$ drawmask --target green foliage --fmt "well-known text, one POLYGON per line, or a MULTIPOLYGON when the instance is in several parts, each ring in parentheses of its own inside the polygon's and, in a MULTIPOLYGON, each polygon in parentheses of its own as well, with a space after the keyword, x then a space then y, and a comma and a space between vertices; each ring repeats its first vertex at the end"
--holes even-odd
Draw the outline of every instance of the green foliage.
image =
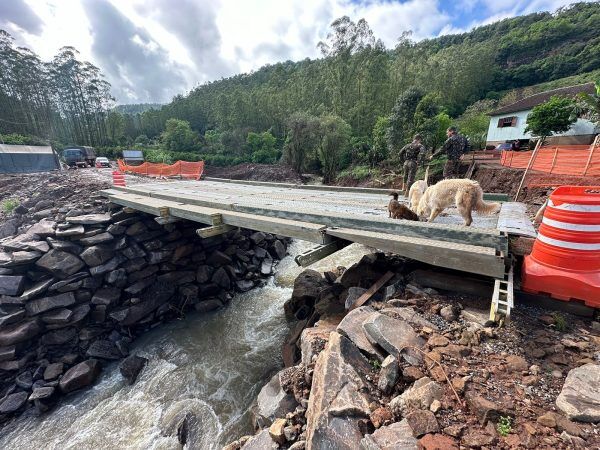
POLYGON ((546 102, 534 107, 527 118, 527 125, 524 132, 529 132, 534 136, 542 138, 542 139, 555 133, 567 132, 576 119, 572 114, 575 105, 572 99, 564 97, 553 96, 546 102))
POLYGON ((328 115, 321 118, 320 129, 320 133, 321 137, 318 152, 319 159, 321 163, 324 183, 331 183, 335 178, 338 171, 350 162, 350 145, 351 129, 350 125, 341 118, 333 115, 328 115))
POLYGON ((108 141, 113 145, 122 143, 122 139, 124 138, 125 124, 125 119, 123 115, 115 111, 108 112, 105 125, 106 126, 108 141))
POLYGON ((19 206, 20 203, 18 199, 7 199, 2 202, 2 209, 4 212, 8 214, 12 212, 15 208, 19 206))
POLYGON ((287 125, 287 135, 284 146, 283 156, 285 161, 300 174, 309 164, 309 161, 314 154, 316 148, 319 143, 319 135, 320 127, 319 120, 315 117, 305 113, 297 112, 292 115, 288 120, 287 125))
POLYGON ((189 122, 176 119, 168 119, 165 126, 165 130, 161 135, 161 142, 165 149, 165 150, 179 152, 188 152, 199 149, 199 136, 191 128, 189 122))
POLYGON ((556 330, 563 332, 567 330, 568 326, 566 318, 561 314, 557 312, 556 312, 552 314, 553 319, 555 323, 554 323, 556 330))
POLYGON ((486 99, 478 101, 466 108, 465 112, 456 120, 456 124, 460 132, 466 136, 474 149, 483 149, 485 145, 489 123, 489 118, 488 113, 494 109, 497 103, 495 100, 486 99))
POLYGON ((500 416, 499 420, 497 424, 497 430, 499 435, 503 437, 505 437, 509 435, 512 431, 512 422, 511 417, 507 416, 500 416))
POLYGON ((276 143, 276 139, 269 130, 262 133, 249 132, 246 139, 247 145, 251 154, 252 162, 259 163, 273 164, 277 162, 281 156, 281 152, 275 148, 276 143))
POLYGON ((379 169, 374 169, 369 166, 359 165, 357 166, 353 166, 341 171, 337 176, 337 180, 344 180, 349 178, 359 182, 369 178, 370 177, 376 177, 380 175, 379 169))
POLYGON ((49 145, 46 141, 35 136, 16 134, 18 133, 11 133, 4 135, 0 134, 0 143, 16 145, 49 145))
POLYGON ((160 109, 163 105, 159 103, 141 103, 137 104, 128 104, 116 105, 112 110, 125 115, 134 115, 142 113, 151 110, 156 110, 160 109))
POLYGON ((482 114, 467 114, 464 108, 482 99, 499 99, 509 90, 520 89, 509 96, 556 87, 555 83, 574 84, 598 78, 600 71, 600 2, 575 3, 554 13, 544 12, 502 20, 461 34, 447 35, 415 42, 408 31, 402 34, 395 48, 385 49, 365 20, 355 21, 343 16, 332 23, 326 39, 319 45, 323 58, 271 64, 247 74, 241 74, 198 86, 186 95, 178 95, 167 105, 124 105, 114 108, 109 85, 98 68, 77 59, 76 49, 62 48, 52 61, 45 62, 26 49, 19 48, 8 33, 0 31, 0 133, 41 136, 51 142, 99 146, 151 145, 163 135, 163 146, 166 151, 182 151, 215 156, 215 161, 276 159, 275 149, 284 142, 284 160, 290 162, 298 171, 319 169, 321 164, 316 152, 319 145, 317 116, 336 115, 350 125, 353 132, 350 159, 356 164, 379 165, 384 153, 393 154, 419 130, 425 134, 427 147, 436 147, 441 140, 439 130, 448 123, 448 118, 462 116, 457 123, 476 147, 483 142, 482 114), (258 135, 268 130, 277 141, 272 150, 252 149, 247 139, 250 130, 258 135), (169 118, 187 122, 189 127, 178 131, 175 138, 165 128, 169 118), (377 118, 390 116, 385 152, 377 118), (290 119, 300 110, 307 119, 304 129, 292 129, 290 119), (136 142, 141 134, 150 139, 136 142))
POLYGON ((415 113, 420 102, 423 97, 423 93, 418 89, 412 87, 399 96, 392 110, 392 113, 389 119, 390 123, 386 134, 387 142, 391 152, 397 153, 403 145, 412 139, 412 135, 415 129, 415 113))
POLYGON ((375 359, 370 359, 369 362, 373 370, 378 371, 381 369, 381 364, 379 360, 375 359))
POLYGON ((387 131, 390 126, 390 118, 386 116, 378 117, 373 128, 372 137, 373 135, 373 143, 368 154, 368 161, 372 168, 388 157, 388 152, 387 131))
POLYGON ((600 80, 595 82, 595 94, 591 95, 583 92, 578 95, 576 105, 574 111, 576 115, 584 115, 586 118, 600 127, 600 80))
POLYGON ((135 144, 145 146, 149 144, 150 142, 149 137, 144 134, 142 134, 136 137, 134 142, 135 144))

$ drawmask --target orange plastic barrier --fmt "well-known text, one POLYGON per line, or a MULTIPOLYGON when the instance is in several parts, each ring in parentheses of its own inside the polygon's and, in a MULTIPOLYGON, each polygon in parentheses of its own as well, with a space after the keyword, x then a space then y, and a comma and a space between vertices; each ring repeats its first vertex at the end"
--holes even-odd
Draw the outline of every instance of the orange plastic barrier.
POLYGON ((600 186, 560 186, 550 196, 532 253, 524 259, 522 274, 522 289, 529 292, 544 293, 561 300, 580 300, 590 307, 600 308, 600 186))
POLYGON ((119 159, 118 162, 119 169, 123 172, 127 172, 154 177, 171 177, 175 176, 199 180, 204 170, 204 161, 194 162, 178 161, 171 165, 145 162, 138 166, 133 166, 125 164, 123 160, 119 159))
POLYGON ((112 173, 113 181, 113 185, 116 186, 120 186, 125 187, 126 185, 125 176, 123 172, 119 171, 113 171, 112 173))
MULTIPOLYGON (((600 176, 600 147, 597 146, 592 149, 590 145, 573 145, 569 146, 559 146, 541 147, 538 151, 532 165, 531 170, 546 172, 551 174, 585 176, 600 176)), ((502 151, 501 164, 507 167, 523 169, 527 168, 529 161, 532 156, 533 152, 529 151, 518 152, 512 151, 502 151)))

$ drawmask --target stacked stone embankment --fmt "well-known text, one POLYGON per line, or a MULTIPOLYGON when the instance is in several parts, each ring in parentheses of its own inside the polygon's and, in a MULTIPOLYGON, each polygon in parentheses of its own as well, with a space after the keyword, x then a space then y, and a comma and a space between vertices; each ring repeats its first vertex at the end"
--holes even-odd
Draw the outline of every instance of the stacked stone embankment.
MULTIPOLYGON (((45 213, 32 216, 25 206, 16 211, 0 242, 0 422, 29 409, 38 413, 50 409, 61 396, 92 384, 106 364, 128 356, 130 345, 135 337, 165 321, 178 317, 190 309, 205 313, 227 305, 235 292, 249 291, 272 273, 274 262, 286 255, 287 240, 270 234, 238 229, 222 235, 202 240, 195 232, 199 225, 187 220, 160 226, 151 215, 128 211, 97 198, 83 208, 56 208, 51 202, 36 209, 45 213)), ((131 383, 144 364, 143 359, 131 354, 120 369, 131 383)))

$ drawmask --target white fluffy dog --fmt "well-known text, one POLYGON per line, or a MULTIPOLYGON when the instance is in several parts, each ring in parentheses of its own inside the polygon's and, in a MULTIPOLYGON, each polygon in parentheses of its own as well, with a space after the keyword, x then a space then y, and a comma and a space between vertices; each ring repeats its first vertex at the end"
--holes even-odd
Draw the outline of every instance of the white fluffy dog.
POLYGON ((447 179, 427 188, 420 200, 417 211, 417 214, 422 217, 429 216, 428 221, 431 222, 446 208, 455 204, 459 212, 465 221, 465 226, 471 225, 472 221, 472 210, 482 214, 491 214, 497 212, 500 207, 499 203, 492 202, 488 203, 483 201, 483 191, 478 182, 467 179, 447 179))
POLYGON ((413 183, 409 191, 408 197, 410 204, 410 209, 416 212, 421 198, 426 190, 428 186, 426 180, 418 180, 413 183))

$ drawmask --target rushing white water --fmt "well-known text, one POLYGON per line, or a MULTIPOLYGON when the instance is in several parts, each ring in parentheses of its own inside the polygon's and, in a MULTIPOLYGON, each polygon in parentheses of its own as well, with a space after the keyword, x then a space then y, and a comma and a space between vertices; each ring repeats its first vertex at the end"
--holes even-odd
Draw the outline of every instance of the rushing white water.
MULTIPOLYGON (((294 278, 302 271, 289 256, 280 262, 275 276, 263 287, 236 296, 227 307, 208 314, 190 314, 183 319, 155 328, 136 341, 131 351, 149 358, 148 363, 133 386, 125 384, 116 364, 104 368, 100 381, 91 388, 63 399, 55 409, 40 417, 20 417, 0 429, 0 449, 170 449, 180 448, 175 428, 180 419, 187 414, 196 420, 190 428, 188 448, 217 449, 245 434, 252 433, 250 408, 260 389, 274 371, 281 367, 281 345, 288 330, 282 305, 290 297, 294 278)), ((315 270, 324 270, 340 265, 349 266, 367 251, 364 247, 353 245, 314 265, 315 270)), ((304 242, 294 242, 289 248, 291 255, 295 255, 313 246, 304 242)))

